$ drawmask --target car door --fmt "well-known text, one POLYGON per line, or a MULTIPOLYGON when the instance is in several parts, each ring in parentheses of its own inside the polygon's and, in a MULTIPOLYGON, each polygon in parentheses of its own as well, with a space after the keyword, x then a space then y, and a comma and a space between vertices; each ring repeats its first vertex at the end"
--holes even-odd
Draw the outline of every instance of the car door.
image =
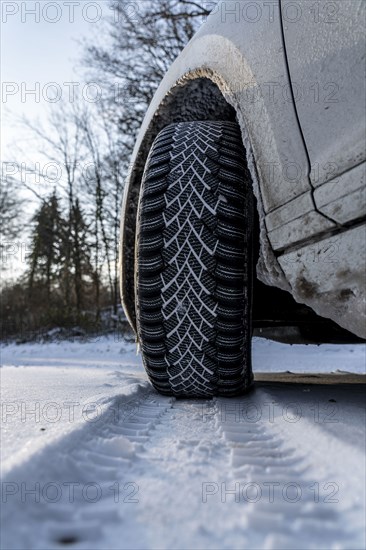
POLYGON ((365 32, 366 2, 362 0, 281 0, 282 24, 289 71, 297 113, 308 155, 311 168, 310 181, 315 190, 314 198, 317 209, 336 223, 342 225, 361 218, 366 214, 364 205, 365 181, 364 174, 365 148, 365 32))

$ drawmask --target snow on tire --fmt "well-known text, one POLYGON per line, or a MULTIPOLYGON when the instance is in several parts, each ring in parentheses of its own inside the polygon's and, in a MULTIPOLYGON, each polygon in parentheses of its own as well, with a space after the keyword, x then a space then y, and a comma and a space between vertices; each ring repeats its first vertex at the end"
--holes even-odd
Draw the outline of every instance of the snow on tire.
POLYGON ((172 124, 160 132, 151 149, 144 172, 139 205, 136 247, 136 304, 138 335, 145 368, 154 387, 162 394, 186 397, 232 396, 243 393, 252 385, 251 354, 251 301, 252 267, 251 245, 252 205, 250 175, 246 165, 245 154, 238 125, 230 122, 188 122, 172 124))

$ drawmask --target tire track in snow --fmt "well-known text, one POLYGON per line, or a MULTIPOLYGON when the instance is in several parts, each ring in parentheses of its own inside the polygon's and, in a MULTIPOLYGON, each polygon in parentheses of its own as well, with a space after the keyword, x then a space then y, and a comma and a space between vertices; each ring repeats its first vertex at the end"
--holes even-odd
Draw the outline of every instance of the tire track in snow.
MULTIPOLYGON (((52 503, 43 498, 37 503, 9 497, 4 518, 8 540, 3 537, 4 549, 46 549, 67 547, 80 549, 137 548, 179 549, 183 548, 272 549, 331 548, 335 550, 364 547, 356 537, 351 519, 353 510, 336 503, 323 503, 324 495, 320 494, 320 502, 315 502, 309 485, 333 481, 331 472, 314 472, 311 452, 307 455, 298 447, 296 438, 289 437, 280 424, 260 419, 255 422, 239 413, 250 402, 262 410, 273 399, 260 389, 242 399, 190 400, 177 400, 160 396, 148 386, 138 385, 132 395, 122 395, 112 400, 98 423, 85 425, 50 445, 8 474, 5 482, 26 480, 29 486, 54 482, 60 484, 78 482, 72 502, 67 491, 59 501, 52 503), (265 493, 255 502, 250 492, 243 498, 242 487, 253 482, 262 489, 273 486, 273 503, 265 493), (283 498, 282 489, 288 483, 298 484, 303 491, 299 502, 288 502, 283 498), (98 484, 102 496, 95 502, 89 502, 78 489, 91 483, 98 484)), ((90 497, 94 494, 90 485, 90 497)))
MULTIPOLYGON (((224 400, 219 398, 216 402, 216 421, 230 450, 230 488, 237 484, 236 498, 246 502, 245 526, 252 531, 250 548, 277 549, 335 549, 364 548, 364 542, 358 535, 363 532, 362 523, 355 526, 353 519, 355 511, 363 512, 356 507, 345 509, 339 500, 338 487, 329 469, 324 477, 323 465, 319 464, 319 471, 313 470, 317 463, 311 455, 302 454, 295 439, 291 440, 281 429, 281 424, 286 420, 279 418, 269 421, 269 405, 274 403, 274 398, 258 388, 250 398, 250 406, 241 399, 224 400), (267 409, 268 417, 262 420, 263 414, 267 409)), ((304 424, 296 426, 297 434, 300 438, 304 424)), ((305 428, 315 430, 315 426, 306 424, 305 428)))
POLYGON ((47 446, 20 465, 10 470, 3 479, 2 487, 3 491, 2 524, 7 528, 3 530, 2 541, 3 547, 8 549, 57 548, 67 545, 79 548, 104 548, 103 539, 110 523, 119 522, 121 517, 122 504, 134 505, 134 495, 139 489, 129 477, 132 463, 154 425, 170 405, 170 399, 162 399, 147 385, 138 384, 131 395, 123 395, 112 399, 106 411, 93 423, 87 423, 47 446))

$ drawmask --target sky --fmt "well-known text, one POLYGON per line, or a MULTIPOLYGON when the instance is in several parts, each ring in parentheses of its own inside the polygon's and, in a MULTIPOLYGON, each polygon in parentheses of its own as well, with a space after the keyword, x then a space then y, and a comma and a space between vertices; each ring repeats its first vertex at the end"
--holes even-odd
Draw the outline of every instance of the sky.
MULTIPOLYGON (((0 0, 1 16, 1 147, 1 168, 3 173, 8 174, 16 169, 10 163, 25 163, 24 175, 34 167, 36 162, 45 162, 41 155, 38 144, 18 121, 23 115, 33 121, 39 120, 47 130, 47 113, 55 98, 72 99, 72 86, 63 83, 79 83, 79 89, 93 96, 93 88, 88 87, 84 81, 80 64, 82 49, 80 42, 84 39, 91 41, 95 35, 101 34, 103 17, 113 15, 109 2, 101 0, 91 2, 87 0, 71 1, 64 0, 14 1, 0 0), (34 89, 37 93, 26 93, 34 89)), ((24 269, 27 243, 22 241, 13 260, 12 251, 4 260, 10 268, 1 274, 2 278, 7 277, 11 279, 24 269)), ((32 195, 28 195, 26 208, 28 212, 32 211, 36 204, 32 195)))
MULTIPOLYGON (((83 38, 90 39, 101 30, 102 17, 112 14, 108 1, 89 2, 88 0, 72 1, 61 0, 53 1, 44 0, 38 1, 11 1, 1 0, 1 73, 2 87, 1 91, 2 127, 2 157, 9 161, 13 143, 26 142, 24 131, 15 123, 15 119, 23 115, 33 119, 37 118, 44 119, 48 108, 52 105, 53 100, 72 97, 72 86, 63 84, 67 82, 80 83, 79 88, 92 95, 94 89, 86 88, 78 62, 82 53, 80 42, 83 38), (37 93, 28 93, 34 89, 37 93)), ((27 147, 32 148, 32 144, 28 141, 27 147)))

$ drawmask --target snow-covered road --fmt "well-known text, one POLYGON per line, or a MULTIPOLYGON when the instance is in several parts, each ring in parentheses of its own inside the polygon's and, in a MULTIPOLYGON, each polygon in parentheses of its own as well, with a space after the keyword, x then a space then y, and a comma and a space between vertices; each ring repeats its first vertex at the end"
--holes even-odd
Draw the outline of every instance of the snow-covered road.
MULTIPOLYGON (((66 547, 92 549, 256 549, 353 549, 365 547, 365 401, 364 385, 351 382, 346 375, 338 373, 337 384, 319 384, 275 381, 271 376, 260 376, 255 391, 241 399, 177 400, 160 396, 150 386, 132 344, 103 338, 95 342, 1 346, 2 420, 2 517, 1 546, 5 549, 49 549, 66 547)), ((330 372, 335 371, 365 373, 365 346, 286 346, 262 340, 254 340, 254 368, 256 372, 293 371, 330 372)))

